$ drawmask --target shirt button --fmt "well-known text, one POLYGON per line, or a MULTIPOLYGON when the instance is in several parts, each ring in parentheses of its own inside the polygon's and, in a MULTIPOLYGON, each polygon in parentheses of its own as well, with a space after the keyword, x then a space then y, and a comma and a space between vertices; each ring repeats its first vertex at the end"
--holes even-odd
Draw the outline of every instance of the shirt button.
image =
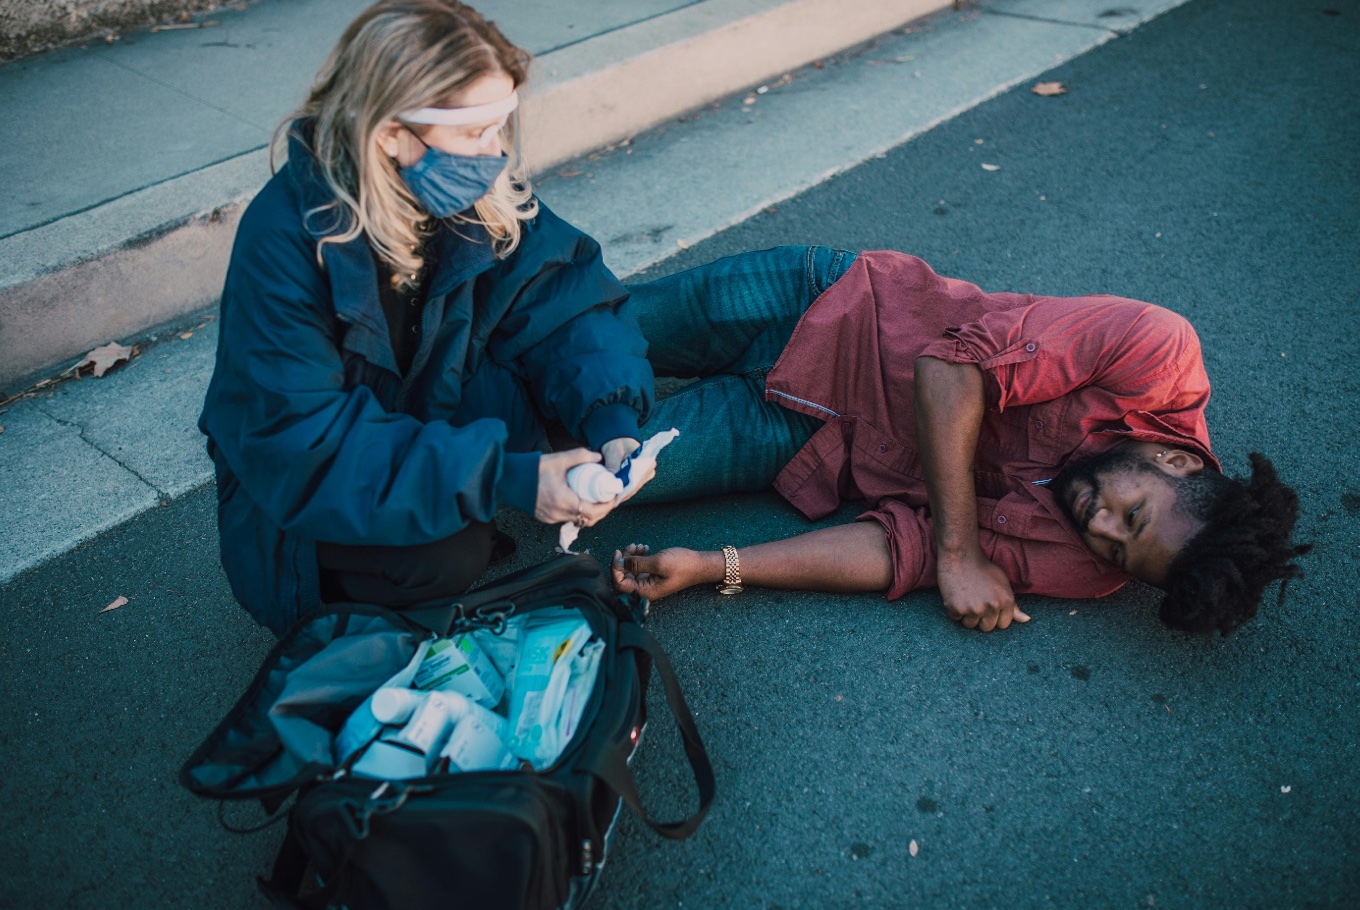
POLYGON ((997 523, 1004 525, 1007 521, 1006 516, 1002 515, 998 515, 996 519, 997 523))
POLYGON ((1042 429, 1044 425, 1043 419, 1037 419, 1034 424, 1036 429, 1042 429))
POLYGON ((1037 349, 1037 345, 1033 343, 1029 343, 1025 346, 1025 350, 1030 353, 1033 353, 1037 349))
POLYGON ((879 449, 880 453, 884 453, 888 450, 886 444, 880 444, 879 449))

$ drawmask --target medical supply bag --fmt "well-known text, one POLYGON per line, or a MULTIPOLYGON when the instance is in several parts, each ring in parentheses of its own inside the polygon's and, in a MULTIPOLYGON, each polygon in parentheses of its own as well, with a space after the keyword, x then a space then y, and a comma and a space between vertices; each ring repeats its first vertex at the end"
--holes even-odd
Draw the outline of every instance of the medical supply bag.
MULTIPOLYGON (((570 908, 580 906, 597 882, 615 822, 624 803, 661 836, 683 840, 695 831, 711 805, 715 790, 713 770, 666 653, 644 625, 646 600, 614 593, 599 566, 590 558, 566 556, 490 583, 451 603, 398 612, 366 605, 332 604, 303 618, 275 647, 243 697, 182 768, 181 783, 197 795, 220 800, 258 800, 274 814, 295 794, 273 873, 258 884, 277 907, 308 910, 420 910, 424 908, 570 908), (377 779, 357 774, 365 749, 408 749, 415 736, 354 727, 380 688, 410 685, 422 657, 466 636, 485 642, 491 654, 513 652, 495 637, 515 628, 548 636, 564 616, 578 623, 571 645, 591 658, 593 680, 560 726, 560 744, 547 754, 535 753, 547 734, 522 717, 519 729, 454 695, 441 694, 437 704, 457 703, 487 721, 478 728, 493 748, 479 751, 486 770, 459 770, 453 743, 422 776, 377 779), (629 765, 646 720, 646 691, 653 669, 660 678, 697 786, 698 809, 689 819, 658 823, 645 810, 629 765), (499 729, 527 759, 517 758, 486 732, 499 729), (370 741, 336 745, 340 733, 355 741, 355 728, 370 741)), ((393 704, 430 699, 409 687, 393 704)), ((528 697, 520 694, 517 712, 527 718, 528 697)), ((452 678, 442 664, 425 677, 452 678)), ((569 671, 575 683, 586 660, 579 660, 569 671)))

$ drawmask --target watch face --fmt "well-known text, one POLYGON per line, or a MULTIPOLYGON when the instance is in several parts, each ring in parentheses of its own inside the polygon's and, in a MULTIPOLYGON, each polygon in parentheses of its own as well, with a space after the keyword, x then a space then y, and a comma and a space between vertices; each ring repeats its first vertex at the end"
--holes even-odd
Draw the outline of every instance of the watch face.
POLYGON ((741 593, 743 589, 742 585, 738 584, 722 584, 717 587, 718 594, 729 595, 741 593))

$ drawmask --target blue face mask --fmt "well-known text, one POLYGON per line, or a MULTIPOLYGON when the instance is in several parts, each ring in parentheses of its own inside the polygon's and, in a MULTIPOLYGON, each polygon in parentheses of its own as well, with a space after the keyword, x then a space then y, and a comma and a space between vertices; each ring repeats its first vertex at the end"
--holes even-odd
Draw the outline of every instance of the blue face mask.
POLYGON ((428 213, 437 218, 444 218, 464 211, 490 192, 507 163, 506 155, 459 155, 428 147, 416 164, 399 170, 407 187, 428 213))

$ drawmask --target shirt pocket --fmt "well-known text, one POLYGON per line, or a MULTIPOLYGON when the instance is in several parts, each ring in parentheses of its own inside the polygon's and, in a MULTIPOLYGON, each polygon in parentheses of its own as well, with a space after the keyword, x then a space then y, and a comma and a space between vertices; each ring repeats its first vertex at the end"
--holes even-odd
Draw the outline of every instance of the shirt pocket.
POLYGON ((1004 472, 1013 472, 1024 467, 1054 467, 1081 441, 1068 438, 1065 432, 1070 404, 1067 396, 1050 402, 1008 408, 1003 412, 987 411, 979 438, 979 451, 984 463, 1004 472))
POLYGON ((1073 395, 1066 395, 1057 399, 1019 409, 1025 411, 1027 453, 1030 461, 1037 465, 1056 467, 1081 441, 1068 438, 1067 428, 1073 395))
POLYGON ((1034 519, 1035 504, 1032 498, 1017 492, 1010 492, 997 499, 978 498, 978 525, 980 530, 989 531, 1008 537, 1025 538, 1029 536, 1031 523, 1034 519))
POLYGON ((851 471, 856 494, 867 502, 873 503, 884 497, 898 498, 920 496, 924 489, 918 450, 914 444, 903 444, 890 435, 863 421, 854 421, 851 445, 851 471))

